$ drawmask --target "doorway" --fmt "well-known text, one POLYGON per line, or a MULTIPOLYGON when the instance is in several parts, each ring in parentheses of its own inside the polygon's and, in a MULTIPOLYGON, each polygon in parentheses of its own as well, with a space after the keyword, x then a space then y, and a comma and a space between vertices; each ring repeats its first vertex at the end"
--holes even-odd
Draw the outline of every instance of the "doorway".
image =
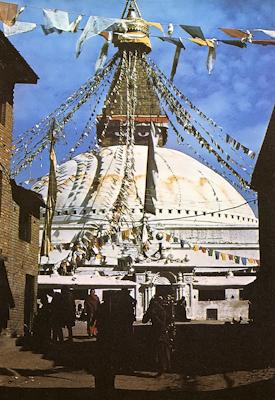
POLYGON ((171 285, 157 285, 155 286, 156 290, 156 296, 159 296, 166 297, 169 295, 176 299, 176 287, 170 284, 171 285))

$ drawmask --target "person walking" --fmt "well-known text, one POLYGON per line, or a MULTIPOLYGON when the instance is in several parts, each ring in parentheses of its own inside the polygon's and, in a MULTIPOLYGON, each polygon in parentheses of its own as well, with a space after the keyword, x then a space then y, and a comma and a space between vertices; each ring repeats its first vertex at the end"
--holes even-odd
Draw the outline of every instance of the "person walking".
POLYGON ((84 311, 87 317, 87 333, 89 337, 94 334, 93 327, 95 321, 94 317, 96 313, 100 303, 99 297, 95 294, 95 289, 91 289, 90 292, 86 298, 84 304, 84 311))

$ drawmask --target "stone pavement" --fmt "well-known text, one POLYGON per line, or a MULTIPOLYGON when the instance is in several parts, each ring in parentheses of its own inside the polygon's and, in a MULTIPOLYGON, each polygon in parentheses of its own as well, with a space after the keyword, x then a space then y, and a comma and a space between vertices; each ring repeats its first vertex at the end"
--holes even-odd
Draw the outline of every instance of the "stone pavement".
MULTIPOLYGON (((0 336, 0 400, 30 400, 34 399, 45 400, 60 400, 64 399, 75 400, 88 396, 91 400, 96 397, 94 378, 87 368, 83 367, 88 358, 92 360, 92 348, 95 344, 93 339, 89 339, 84 335, 86 327, 78 326, 78 334, 73 343, 66 342, 60 345, 52 346, 44 353, 33 350, 26 350, 22 347, 16 345, 16 340, 8 337, 0 336), (83 360, 83 366, 78 360, 83 360)), ((217 373, 199 373, 188 376, 184 373, 174 372, 157 377, 155 372, 145 371, 136 371, 128 375, 117 375, 115 379, 115 391, 109 399, 169 399, 200 400, 215 399, 220 400, 224 399, 241 400, 248 399, 275 400, 275 367, 269 367, 265 368, 236 370, 217 373)))

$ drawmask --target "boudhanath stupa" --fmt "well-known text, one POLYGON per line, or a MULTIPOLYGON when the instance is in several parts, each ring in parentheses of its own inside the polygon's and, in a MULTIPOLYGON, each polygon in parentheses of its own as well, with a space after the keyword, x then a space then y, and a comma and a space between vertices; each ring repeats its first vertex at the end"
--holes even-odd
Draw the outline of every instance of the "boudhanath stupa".
MULTIPOLYGON (((225 177, 196 159, 182 152, 165 147, 171 122, 160 98, 160 86, 147 59, 151 46, 148 25, 134 6, 133 2, 126 11, 124 18, 128 25, 127 32, 114 31, 113 44, 117 49, 114 74, 102 110, 96 115, 98 151, 88 150, 57 166, 56 175, 58 190, 51 237, 52 249, 48 257, 41 257, 41 274, 38 281, 40 289, 57 288, 65 284, 79 291, 82 300, 89 287, 94 287, 102 297, 105 288, 118 288, 128 284, 137 300, 137 319, 141 318, 154 294, 173 295, 176 301, 185 295, 188 318, 196 320, 214 319, 219 320, 248 319, 248 302, 243 295, 243 287, 255 280, 259 255, 258 242, 258 221, 252 209, 237 189, 225 177)), ((47 198, 48 180, 45 175, 32 188, 47 198)))

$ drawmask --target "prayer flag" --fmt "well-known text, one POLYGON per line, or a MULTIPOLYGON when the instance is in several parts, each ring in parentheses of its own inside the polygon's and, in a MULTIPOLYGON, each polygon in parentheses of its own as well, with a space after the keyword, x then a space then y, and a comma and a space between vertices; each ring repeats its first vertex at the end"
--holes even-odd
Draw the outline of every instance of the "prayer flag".
POLYGON ((110 41, 108 39, 103 45, 101 49, 98 57, 96 61, 95 67, 95 71, 96 73, 101 70, 103 68, 107 58, 110 41))
POLYGON ((194 38, 202 38, 200 39, 205 40, 204 34, 203 33, 200 27, 200 26, 181 25, 180 25, 180 27, 188 33, 194 38))
POLYGON ((46 35, 55 32, 60 33, 64 31, 67 32, 76 32, 79 24, 82 19, 82 17, 80 14, 71 24, 69 20, 69 16, 68 12, 60 10, 54 9, 43 9, 45 24, 41 26, 43 30, 46 35))
POLYGON ((1 21, 6 24, 6 25, 11 26, 15 23, 17 16, 18 8, 17 4, 2 2, 0 2, 0 21, 1 21))
POLYGON ((163 28, 161 24, 157 22, 153 22, 145 21, 145 22, 148 26, 152 26, 158 29, 163 32, 164 32, 163 28))
POLYGON ((244 38, 248 38, 249 37, 249 33, 238 29, 232 28, 218 28, 221 30, 229 36, 242 39, 244 38))
POLYGON ((258 31, 262 32, 271 37, 275 39, 275 30, 271 30, 259 29, 255 29, 252 31, 258 31))
POLYGON ((77 42, 76 47, 76 58, 80 55, 84 42, 92 37, 97 35, 104 31, 108 30, 111 27, 122 20, 119 19, 107 18, 104 17, 90 16, 82 33, 77 42))
POLYGON ((219 42, 221 42, 225 44, 231 45, 242 48, 246 48, 247 47, 246 43, 239 40, 219 40, 219 42))
POLYGON ((4 24, 3 25, 3 30, 6 37, 8 37, 16 34, 25 33, 31 31, 35 29, 37 25, 35 23, 23 22, 17 21, 11 26, 4 24))
POLYGON ((234 260, 236 264, 239 264, 240 262, 240 257, 238 256, 234 256, 234 260))
POLYGON ((208 45, 208 49, 207 64, 207 70, 210 75, 214 67, 216 59, 216 44, 213 40, 214 47, 208 45))
POLYGON ((246 265, 247 263, 247 258, 246 257, 242 257, 241 260, 243 265, 246 265))

